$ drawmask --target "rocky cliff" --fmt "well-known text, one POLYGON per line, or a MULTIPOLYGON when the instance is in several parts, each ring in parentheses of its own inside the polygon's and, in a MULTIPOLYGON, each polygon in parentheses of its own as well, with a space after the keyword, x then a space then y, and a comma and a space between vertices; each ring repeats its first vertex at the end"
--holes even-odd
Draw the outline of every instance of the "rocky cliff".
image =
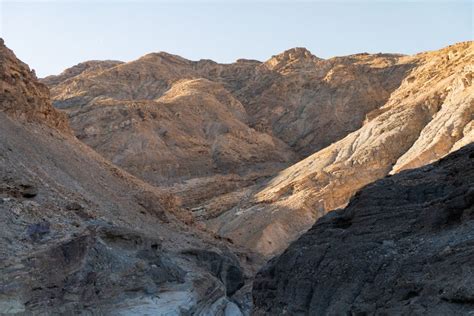
POLYGON ((0 250, 0 314, 73 314, 78 313, 119 315, 142 314, 226 314, 239 315, 248 308, 239 291, 247 279, 250 256, 241 255, 225 241, 219 240, 183 223, 187 216, 180 211, 173 196, 136 178, 112 164, 71 135, 64 114, 53 108, 49 99, 48 89, 37 81, 33 73, 4 46, 2 41, 0 48, 0 250))
POLYGON ((474 293, 474 268, 472 264, 474 257, 474 143, 449 155, 438 162, 416 169, 402 172, 393 176, 388 176, 365 187, 355 195, 345 209, 336 210, 319 219, 313 227, 296 241, 281 255, 271 260, 268 265, 257 274, 253 289, 255 315, 364 315, 368 314, 411 315, 466 315, 472 312, 474 293))

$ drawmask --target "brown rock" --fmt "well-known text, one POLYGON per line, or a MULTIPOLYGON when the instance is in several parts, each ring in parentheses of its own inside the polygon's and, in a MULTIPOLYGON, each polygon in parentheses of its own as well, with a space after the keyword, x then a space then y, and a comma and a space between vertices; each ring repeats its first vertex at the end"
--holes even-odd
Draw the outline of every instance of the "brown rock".
POLYGON ((262 253, 269 255, 277 253, 286 247, 288 242, 310 227, 315 220, 330 210, 344 206, 356 191, 369 183, 386 175, 403 169, 427 164, 447 154, 464 143, 472 142, 472 124, 474 112, 473 99, 474 93, 473 87, 464 83, 469 76, 470 66, 474 61, 473 43, 465 42, 440 50, 403 58, 404 63, 420 65, 412 70, 408 79, 404 80, 400 87, 392 93, 387 103, 375 111, 359 130, 281 172, 267 184, 265 188, 255 193, 249 201, 210 222, 208 226, 237 243, 245 244, 262 253))
POLYGON ((0 123, 0 314, 18 313, 29 314, 74 314, 78 313, 101 314, 175 314, 179 312, 210 314, 217 309, 238 308, 226 293, 227 284, 234 292, 240 287, 250 265, 242 266, 236 256, 230 254, 230 244, 183 224, 180 220, 182 214, 174 196, 142 181, 115 166, 68 133, 66 117, 53 108, 47 94, 47 88, 28 73, 26 65, 17 60, 11 51, 1 45, 0 50, 1 108, 0 123), (185 254, 189 248, 213 253, 214 262, 232 262, 216 276, 216 270, 200 264, 194 256, 185 254))

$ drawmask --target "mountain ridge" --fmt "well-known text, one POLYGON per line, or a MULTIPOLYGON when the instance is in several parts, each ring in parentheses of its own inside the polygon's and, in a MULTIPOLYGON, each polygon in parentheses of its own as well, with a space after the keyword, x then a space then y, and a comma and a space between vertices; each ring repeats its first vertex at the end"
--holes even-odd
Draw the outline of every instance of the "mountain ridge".
MULTIPOLYGON (((269 256, 285 248, 288 243, 311 225, 314 220, 331 209, 344 206, 352 194, 364 185, 388 174, 429 163, 447 154, 451 149, 472 142, 472 113, 471 82, 472 42, 463 42, 438 50, 411 55, 391 54, 358 54, 321 60, 305 48, 293 48, 272 57, 268 61, 221 64, 208 60, 192 61, 166 53, 150 54, 91 77, 51 86, 56 106, 68 112, 74 129, 83 140, 109 159, 124 152, 138 153, 131 145, 117 145, 109 135, 109 128, 93 122, 102 105, 141 104, 166 98, 169 91, 178 96, 183 81, 212 82, 221 85, 213 93, 218 96, 223 90, 228 97, 224 103, 240 102, 239 111, 246 114, 237 119, 256 135, 261 135, 262 140, 253 153, 248 153, 247 140, 234 137, 236 151, 228 151, 228 157, 235 156, 234 162, 221 169, 207 168, 208 172, 179 179, 179 172, 187 167, 176 164, 161 177, 171 184, 169 191, 178 194, 197 221, 218 234, 269 256), (275 160, 264 154, 263 139, 271 140, 274 145, 272 157, 287 157, 275 160), (82 132, 87 128, 95 128, 99 136, 88 136, 82 132), (238 158, 243 156, 254 157, 249 160, 238 158), (88 120, 90 127, 83 125, 88 120), (306 159, 289 166, 302 158, 306 159)), ((188 98, 182 105, 186 110, 169 117, 159 125, 183 125, 186 119, 199 122, 189 111, 198 108, 213 108, 209 100, 188 98)), ((162 135, 163 130, 144 132, 141 123, 137 123, 136 143, 146 143, 152 134, 167 140, 161 152, 185 145, 176 134, 162 135)), ((141 178, 146 164, 135 162, 127 165, 114 161, 141 178)), ((209 124, 205 120, 189 128, 188 138, 210 129, 209 124)), ((232 129, 226 120, 218 119, 213 128, 227 136, 232 129)), ((196 160, 197 155, 182 156, 182 161, 196 160)), ((153 157, 149 157, 149 164, 161 164, 153 157)), ((212 154, 212 161, 219 161, 219 156, 212 154)), ((118 135, 122 132, 118 129, 110 135, 118 135)), ((220 148, 214 143, 207 148, 220 148)))

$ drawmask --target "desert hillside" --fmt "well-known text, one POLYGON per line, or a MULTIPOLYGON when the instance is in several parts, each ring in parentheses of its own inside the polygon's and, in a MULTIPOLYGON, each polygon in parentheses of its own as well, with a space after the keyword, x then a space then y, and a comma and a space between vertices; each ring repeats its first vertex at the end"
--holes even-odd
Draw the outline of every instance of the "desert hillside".
POLYGON ((239 252, 226 243, 184 224, 185 219, 176 204, 176 198, 118 168, 78 140, 73 136, 65 115, 54 109, 50 101, 48 88, 37 80, 33 72, 6 47, 0 42, 0 232, 0 314, 75 314, 79 313, 124 315, 148 313, 157 314, 175 313, 217 314, 229 309, 240 315, 239 290, 244 284, 249 270, 240 264, 239 252))
POLYGON ((473 97, 472 79, 474 59, 472 42, 463 42, 440 50, 408 56, 389 54, 360 54, 323 60, 303 48, 290 49, 263 62, 240 60, 232 64, 219 64, 208 60, 192 61, 165 53, 149 54, 135 61, 124 63, 105 61, 80 64, 55 77, 49 77, 43 80, 50 85, 55 106, 68 114, 74 134, 109 160, 151 184, 161 186, 180 197, 182 206, 188 208, 194 219, 218 234, 266 255, 278 253, 329 210, 344 206, 356 191, 372 181, 408 168, 413 168, 432 162, 473 141, 473 97), (289 167, 285 168, 303 157, 307 158, 289 167))
POLYGON ((474 89, 472 82, 474 71, 474 46, 470 41, 451 46, 441 50, 403 57, 400 62, 417 65, 406 76, 399 87, 393 91, 385 104, 367 114, 363 124, 359 129, 292 166, 280 172, 259 190, 253 192, 249 199, 210 222, 209 226, 238 243, 246 244, 264 254, 274 254, 284 249, 291 240, 310 227, 318 217, 333 209, 343 207, 357 190, 368 184, 389 174, 393 174, 405 169, 418 167, 432 162, 474 141, 474 89))
POLYGON ((302 48, 293 48, 263 61, 241 59, 227 65, 208 60, 192 61, 166 52, 152 53, 130 62, 89 60, 42 80, 0 42, 0 259, 0 313, 69 314, 84 312, 92 314, 249 315, 252 310, 252 287, 256 270, 277 254, 256 277, 253 292, 255 314, 338 314, 347 310, 373 313, 386 303, 384 311, 464 313, 472 304, 468 258, 472 217, 472 144, 474 140, 474 44, 466 41, 437 50, 409 56, 394 54, 361 54, 323 59, 302 48), (374 281, 382 285, 377 293, 371 290, 374 281), (446 272, 451 264, 462 267, 453 272, 446 272), (426 274, 437 280, 430 284, 426 274))

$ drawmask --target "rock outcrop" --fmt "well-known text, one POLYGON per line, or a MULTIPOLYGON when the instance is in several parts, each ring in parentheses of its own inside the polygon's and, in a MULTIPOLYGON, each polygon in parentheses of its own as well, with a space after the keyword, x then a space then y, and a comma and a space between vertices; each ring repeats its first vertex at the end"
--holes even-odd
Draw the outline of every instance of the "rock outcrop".
POLYGON ((250 195, 249 199, 208 223, 209 227, 238 243, 246 244, 264 254, 271 255, 283 250, 291 240, 310 227, 318 217, 333 209, 343 207, 354 193, 364 186, 390 173, 431 163, 463 145, 474 141, 472 130, 474 115, 474 88, 472 84, 474 49, 472 42, 465 42, 437 51, 404 57, 401 62, 417 65, 403 81, 399 88, 393 91, 386 104, 368 114, 363 126, 339 141, 321 150, 278 174, 261 189, 250 195))
POLYGON ((313 227, 296 241, 281 255, 273 259, 257 274, 253 289, 255 315, 350 315, 388 314, 405 315, 466 315, 473 310, 474 286, 474 247, 474 143, 449 155, 436 163, 381 179, 365 187, 355 195, 345 209, 336 210, 319 219, 313 227))
MULTIPOLYGON (((379 54, 375 55, 361 54, 324 60, 316 57, 304 48, 294 48, 273 57, 264 63, 248 60, 240 60, 231 64, 219 64, 209 60, 190 61, 178 56, 161 52, 149 54, 129 63, 119 64, 111 68, 102 67, 103 71, 79 72, 86 64, 99 62, 88 62, 72 67, 59 76, 50 76, 43 81, 51 87, 55 106, 63 109, 78 108, 98 100, 154 100, 160 98, 179 80, 203 78, 220 83, 242 103, 249 115, 247 124, 256 129, 274 136, 283 141, 301 155, 309 155, 341 138, 360 127, 367 113, 383 105, 393 90, 397 88, 410 69, 416 65, 409 62, 401 62, 402 55, 379 54), (79 73, 75 77, 68 74, 79 73)), ((108 66, 112 62, 101 62, 108 66)), ((83 114, 87 116, 87 111, 83 110, 83 114)))
POLYGON ((0 235, 0 314, 70 314, 79 313, 120 315, 141 314, 183 314, 224 315, 228 310, 239 316, 244 311, 240 289, 248 277, 251 255, 237 257, 238 251, 224 240, 219 240, 183 223, 188 216, 180 210, 175 197, 121 170, 78 140, 69 132, 66 117, 52 106, 48 96, 48 89, 37 81, 26 65, 20 62, 1 42, 0 48, 0 235), (209 264, 203 264, 202 256, 209 264))
POLYGON ((366 115, 370 112, 382 106, 408 73, 416 64, 403 59, 401 55, 381 54, 361 54, 332 58, 325 60, 316 57, 304 48, 295 48, 273 57, 256 68, 255 75, 247 86, 237 92, 252 118, 255 128, 267 131, 285 142, 303 156, 307 156, 329 145, 361 127, 366 115))
POLYGON ((0 47, 1 51, 0 58, 0 111, 8 114, 24 121, 37 122, 41 122, 47 125, 64 131, 69 129, 66 115, 55 110, 51 106, 50 95, 48 87, 38 82, 35 73, 29 69, 27 65, 16 59, 14 53, 4 46, 3 39, 0 39, 0 47))

